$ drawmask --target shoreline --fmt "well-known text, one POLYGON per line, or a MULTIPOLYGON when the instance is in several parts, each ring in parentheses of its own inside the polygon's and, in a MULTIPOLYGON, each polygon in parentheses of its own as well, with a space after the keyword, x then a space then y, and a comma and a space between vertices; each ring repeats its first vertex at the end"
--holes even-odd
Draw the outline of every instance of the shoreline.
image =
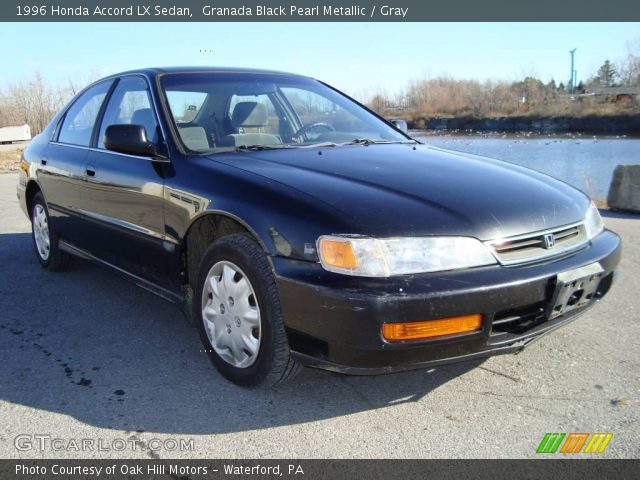
POLYGON ((468 133, 527 134, 547 135, 551 134, 596 135, 640 137, 640 115, 614 115, 606 116, 563 117, 525 116, 478 118, 472 117, 455 117, 451 118, 439 117, 429 117, 415 118, 407 122, 410 129, 439 133, 455 132, 464 134, 468 133))

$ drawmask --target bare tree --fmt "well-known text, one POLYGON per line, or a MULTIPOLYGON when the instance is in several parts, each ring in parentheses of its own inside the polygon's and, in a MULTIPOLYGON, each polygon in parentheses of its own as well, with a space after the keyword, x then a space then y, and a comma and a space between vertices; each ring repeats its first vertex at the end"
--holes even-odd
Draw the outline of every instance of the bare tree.
POLYGON ((631 86, 640 87, 640 37, 633 42, 628 42, 628 53, 626 59, 621 64, 619 70, 619 76, 622 84, 626 86, 631 86))
POLYGON ((35 72, 31 80, 25 81, 19 81, 6 85, 0 92, 0 126, 29 124, 33 135, 41 132, 60 108, 83 87, 82 81, 69 80, 64 87, 52 85, 46 81, 40 72, 35 72))

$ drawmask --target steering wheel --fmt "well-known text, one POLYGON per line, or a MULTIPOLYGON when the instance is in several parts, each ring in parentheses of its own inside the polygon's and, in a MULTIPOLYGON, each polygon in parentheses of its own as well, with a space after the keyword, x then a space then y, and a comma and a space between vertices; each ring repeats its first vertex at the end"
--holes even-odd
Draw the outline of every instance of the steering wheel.
POLYGON ((311 130, 317 128, 323 128, 331 132, 335 132, 335 128, 331 125, 327 123, 319 122, 315 122, 317 123, 312 123, 304 126, 297 131, 292 135, 292 138, 297 138, 311 130))

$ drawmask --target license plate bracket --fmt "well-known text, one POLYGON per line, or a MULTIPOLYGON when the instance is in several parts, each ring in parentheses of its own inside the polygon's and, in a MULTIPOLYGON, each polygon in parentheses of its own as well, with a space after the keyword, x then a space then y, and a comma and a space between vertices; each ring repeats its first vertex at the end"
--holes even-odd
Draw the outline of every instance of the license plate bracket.
POLYGON ((569 312, 583 307, 596 299, 596 295, 597 289, 604 272, 604 268, 597 262, 579 268, 559 273, 557 277, 556 287, 551 301, 549 304, 549 319, 553 319, 569 312))

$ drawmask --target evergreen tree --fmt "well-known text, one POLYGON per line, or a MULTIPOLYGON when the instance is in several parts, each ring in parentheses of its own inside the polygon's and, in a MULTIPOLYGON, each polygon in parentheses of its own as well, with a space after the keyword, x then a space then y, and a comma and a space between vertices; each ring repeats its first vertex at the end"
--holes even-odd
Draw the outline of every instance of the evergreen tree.
POLYGON ((619 76, 613 64, 607 59, 604 63, 599 69, 597 73, 596 81, 599 85, 607 87, 611 87, 616 86, 616 78, 619 76))

